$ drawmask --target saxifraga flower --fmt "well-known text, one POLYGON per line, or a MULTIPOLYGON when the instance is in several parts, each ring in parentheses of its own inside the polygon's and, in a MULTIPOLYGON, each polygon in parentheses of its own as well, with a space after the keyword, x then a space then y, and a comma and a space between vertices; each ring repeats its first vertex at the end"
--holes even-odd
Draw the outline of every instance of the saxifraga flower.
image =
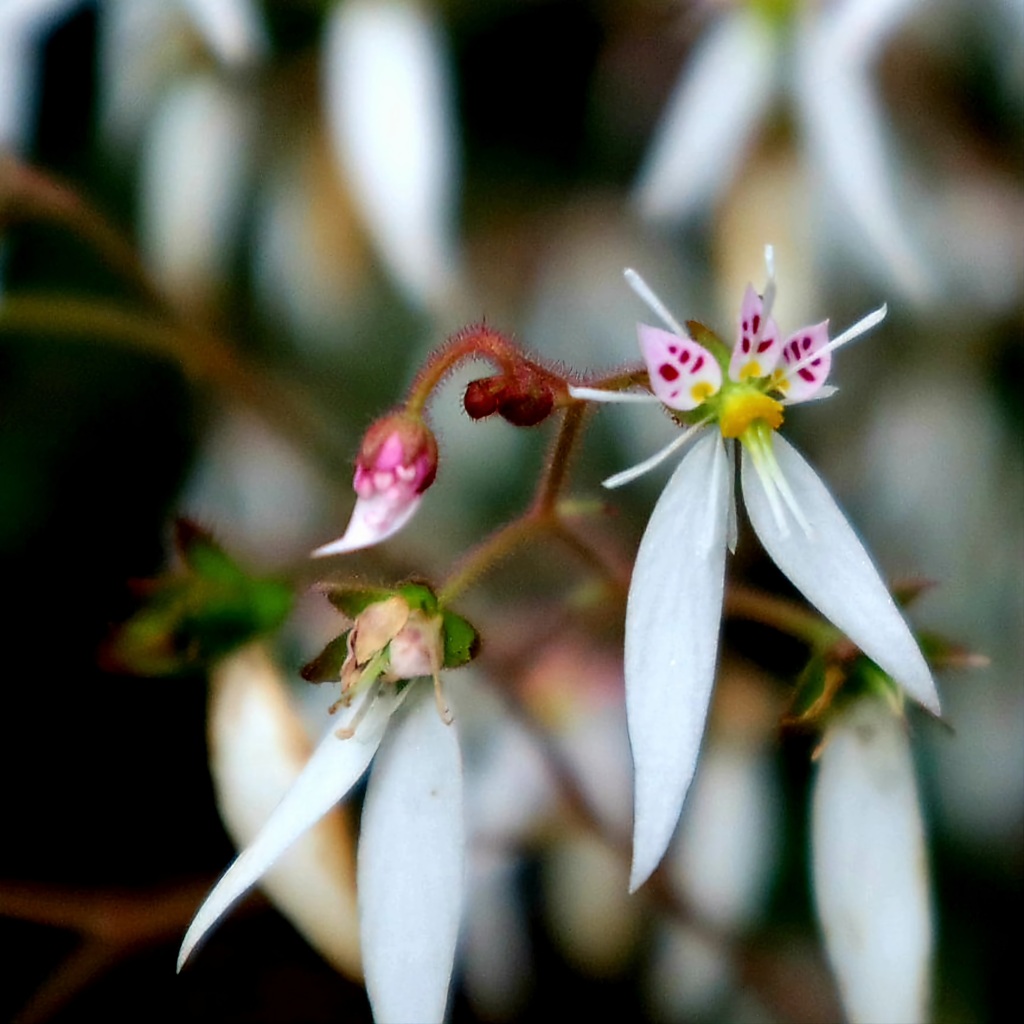
POLYGON ((748 516, 767 553, 810 602, 931 713, 939 714, 939 700, 930 670, 912 634, 866 550, 816 472, 778 433, 786 406, 829 396, 835 389, 825 384, 834 350, 882 321, 887 308, 878 308, 830 342, 827 321, 801 329, 783 340, 771 315, 775 289, 772 249, 767 247, 768 283, 762 296, 749 285, 743 298, 735 342, 731 349, 705 328, 696 342, 634 271, 626 270, 627 280, 670 330, 639 324, 638 333, 653 395, 572 388, 575 398, 598 401, 660 401, 686 429, 652 458, 605 481, 607 487, 621 486, 649 470, 693 440, 658 501, 638 551, 628 598, 625 643, 626 703, 635 772, 634 850, 630 889, 639 887, 659 863, 675 829, 694 772, 714 679, 723 596, 726 548, 735 549, 734 439, 742 449, 740 480, 748 516))

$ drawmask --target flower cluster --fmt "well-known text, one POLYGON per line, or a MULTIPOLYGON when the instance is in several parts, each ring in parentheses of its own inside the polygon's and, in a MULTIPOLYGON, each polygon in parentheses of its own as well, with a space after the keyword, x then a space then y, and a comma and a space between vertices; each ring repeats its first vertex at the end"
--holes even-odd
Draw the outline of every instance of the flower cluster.
MULTIPOLYGON (((767 553, 809 601, 904 691, 936 715, 940 707, 931 672, 910 629, 856 534, 813 469, 779 433, 788 407, 834 394, 828 382, 833 352, 883 320, 887 309, 879 308, 833 339, 826 320, 783 336, 772 315, 775 287, 772 248, 766 250, 767 284, 762 293, 747 285, 731 346, 699 323, 680 324, 634 270, 626 270, 627 281, 666 325, 637 327, 649 390, 634 390, 643 374, 626 374, 604 387, 574 387, 481 328, 459 337, 415 386, 406 405, 375 423, 365 435, 354 475, 357 503, 344 537, 313 552, 317 556, 353 551, 390 538, 410 520, 437 471, 437 443, 421 416, 426 396, 449 366, 483 345, 502 372, 470 383, 463 405, 474 420, 497 413, 516 426, 531 427, 558 409, 566 412, 556 451, 567 452, 585 401, 658 403, 665 407, 682 431, 659 453, 605 481, 607 487, 624 485, 687 446, 651 517, 635 561, 626 610, 625 663, 626 712, 634 766, 634 838, 630 890, 640 887, 658 866, 673 835, 696 767, 715 676, 727 549, 736 549, 734 481, 737 467, 748 517, 767 553)), ((361 942, 368 992, 377 1020, 443 1019, 461 910, 465 843, 460 746, 441 684, 440 670, 466 664, 477 652, 474 628, 446 607, 449 596, 521 539, 523 522, 505 528, 448 580, 440 598, 424 583, 406 583, 390 589, 325 586, 326 595, 351 625, 302 670, 306 680, 340 682, 339 717, 268 821, 208 896, 184 939, 182 963, 213 924, 298 836, 347 795, 376 757, 363 811, 357 871, 361 942), (436 710, 412 679, 432 679, 436 710)), ((848 972, 841 928, 828 936, 844 985, 848 972)), ((849 885, 837 892, 822 885, 822 904, 844 913, 849 885)), ((546 484, 533 516, 552 514, 554 487, 546 484)), ((836 859, 827 843, 818 842, 819 862, 836 859)), ((830 812, 842 800, 818 801, 830 812)), ((829 793, 830 767, 821 788, 829 793)))

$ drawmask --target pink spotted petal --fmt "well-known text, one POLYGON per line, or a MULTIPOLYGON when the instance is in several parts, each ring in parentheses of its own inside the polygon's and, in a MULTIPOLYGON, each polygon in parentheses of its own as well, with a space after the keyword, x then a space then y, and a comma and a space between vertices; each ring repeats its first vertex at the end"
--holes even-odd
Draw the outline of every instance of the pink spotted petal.
POLYGON ((764 304, 761 296, 748 284, 743 298, 737 337, 730 360, 729 375, 731 379, 738 381, 748 377, 762 377, 768 375, 775 367, 781 352, 780 335, 773 317, 764 315, 764 304))
POLYGON ((789 404, 811 400, 822 387, 829 374, 831 363, 831 351, 824 352, 817 358, 804 362, 807 358, 828 344, 828 320, 799 330, 788 338, 782 348, 783 369, 786 373, 784 395, 789 404), (799 367, 793 372, 793 367, 799 367))
POLYGON ((657 398, 670 408, 681 411, 688 411, 698 407, 707 397, 721 389, 722 373, 719 364, 709 351, 689 338, 643 324, 638 324, 638 336, 641 350, 649 372, 651 389, 657 398))

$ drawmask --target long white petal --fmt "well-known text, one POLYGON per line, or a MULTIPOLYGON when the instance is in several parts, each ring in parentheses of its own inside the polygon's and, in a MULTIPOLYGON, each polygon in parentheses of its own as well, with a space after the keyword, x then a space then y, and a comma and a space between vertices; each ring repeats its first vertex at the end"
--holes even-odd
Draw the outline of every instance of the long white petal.
POLYGON ((694 434, 703 428, 704 424, 690 426, 668 444, 641 463, 615 474, 603 481, 603 486, 608 489, 616 489, 634 480, 655 468, 691 440, 694 434))
POLYGON ((420 686, 402 715, 393 722, 372 773, 363 810, 357 862, 357 880, 364 967, 368 994, 377 1024, 440 1023, 444 1017, 460 920, 464 881, 465 833, 463 813, 461 760, 456 729, 442 722, 428 687, 420 686))
POLYGON ((185 935, 178 959, 179 970, 206 933, 241 895, 259 879, 292 843, 343 798, 364 773, 379 744, 388 720, 407 692, 397 696, 388 691, 378 697, 353 737, 343 740, 335 734, 359 708, 358 701, 333 723, 298 778, 274 811, 252 844, 239 855, 202 904, 185 935))
POLYGON ((571 396, 577 399, 607 403, 656 403, 660 401, 657 397, 648 392, 634 392, 612 391, 595 388, 570 386, 568 390, 571 396))
MULTIPOLYGON (((220 816, 239 850, 253 842, 283 797, 300 776, 309 759, 312 747, 300 718, 289 704, 283 674, 262 645, 251 645, 222 660, 212 671, 208 724, 211 770, 220 816)), ((362 978, 356 904, 354 831, 340 809, 332 809, 295 841, 263 877, 261 886, 277 907, 325 958, 350 978, 362 978)))
POLYGON ((417 301, 428 306, 444 297, 456 271, 455 202, 457 179, 454 103, 445 44, 438 22, 423 5, 395 0, 350 0, 336 5, 327 21, 324 96, 327 119, 334 149, 374 243, 399 284, 417 301))
POLYGON ((252 163, 251 134, 254 124, 246 101, 212 76, 190 79, 169 88, 149 128, 140 184, 140 234, 146 260, 161 282, 176 294, 194 301, 211 301, 218 285, 225 280, 244 211, 244 193, 252 163))
POLYGON ((643 215, 653 219, 681 219, 700 210, 727 186, 738 166, 747 142, 774 96, 776 48, 773 34, 759 15, 738 13, 724 17, 704 38, 688 63, 668 104, 635 187, 634 197, 643 215))
POLYGON ((814 787, 812 818, 813 881, 818 914, 846 1013, 852 1024, 916 1024, 927 1019, 928 983, 932 943, 926 851, 912 760, 903 723, 880 701, 865 699, 854 705, 828 732, 814 787))
POLYGON ((941 707, 934 681, 919 647, 863 545, 821 480, 800 454, 778 434, 773 439, 777 463, 811 528, 810 536, 802 530, 782 530, 776 520, 762 482, 746 452, 742 457, 741 479, 748 516, 766 551, 806 598, 825 615, 916 700, 937 715, 941 707))
POLYGON ((629 592, 625 642, 625 680, 628 723, 635 770, 635 818, 631 891, 643 883, 660 861, 673 834, 695 768, 715 671, 723 590, 728 512, 728 462, 720 434, 716 431, 697 441, 674 473, 653 512, 638 553, 629 592))
MULTIPOLYGON (((900 202, 892 182, 900 180, 884 118, 868 77, 867 57, 876 44, 866 38, 850 47, 846 43, 848 19, 842 10, 819 16, 803 34, 795 63, 797 99, 812 157, 819 167, 824 182, 841 202, 870 245, 874 257, 880 257, 906 293, 922 301, 933 287, 932 273, 911 236, 904 215, 906 204, 900 202)), ((845 5, 847 10, 872 6, 862 3, 845 5)))

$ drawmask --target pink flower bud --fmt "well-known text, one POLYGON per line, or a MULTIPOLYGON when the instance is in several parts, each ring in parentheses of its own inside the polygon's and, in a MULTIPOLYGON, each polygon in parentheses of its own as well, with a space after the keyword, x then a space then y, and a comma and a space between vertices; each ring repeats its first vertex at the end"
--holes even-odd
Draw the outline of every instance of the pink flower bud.
POLYGON ((438 455, 436 441, 431 431, 419 417, 405 412, 397 412, 382 418, 371 426, 364 437, 357 461, 353 484, 358 498, 348 526, 342 538, 314 550, 313 557, 345 553, 374 545, 397 533, 411 518, 419 504, 421 495, 435 479, 438 455))

